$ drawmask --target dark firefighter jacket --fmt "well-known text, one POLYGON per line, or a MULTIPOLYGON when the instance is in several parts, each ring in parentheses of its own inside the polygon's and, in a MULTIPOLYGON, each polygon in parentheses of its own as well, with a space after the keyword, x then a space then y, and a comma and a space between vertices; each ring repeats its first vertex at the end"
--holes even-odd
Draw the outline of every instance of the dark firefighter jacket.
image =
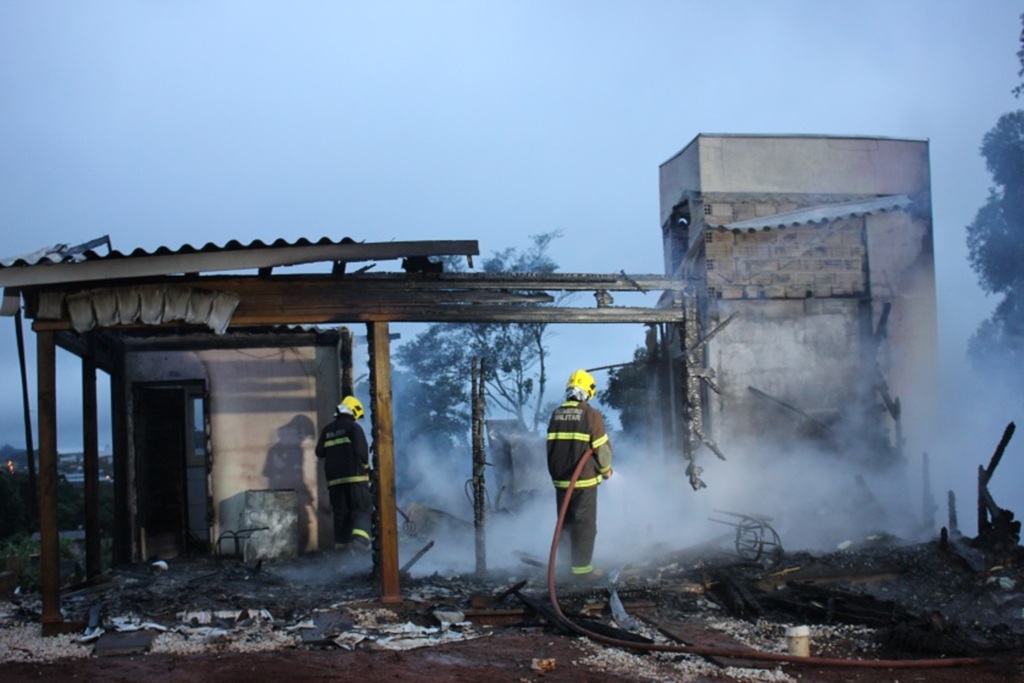
POLYGON ((325 475, 328 486, 357 482, 368 481, 369 462, 367 441, 363 430, 356 422, 353 416, 348 414, 340 414, 321 431, 315 451, 317 458, 325 458, 325 475))
POLYGON ((549 424, 547 438, 547 453, 549 473, 556 488, 567 488, 580 458, 589 448, 594 452, 582 471, 576 486, 582 488, 596 486, 611 469, 612 451, 601 413, 586 402, 569 399, 554 411, 549 424))

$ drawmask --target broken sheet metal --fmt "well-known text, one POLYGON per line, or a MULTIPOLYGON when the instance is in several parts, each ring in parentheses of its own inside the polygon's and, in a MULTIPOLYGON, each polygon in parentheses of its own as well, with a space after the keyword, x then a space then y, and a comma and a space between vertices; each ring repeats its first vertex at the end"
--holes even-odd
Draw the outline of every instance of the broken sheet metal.
POLYGON ((364 646, 368 649, 391 650, 408 650, 423 647, 429 647, 459 641, 474 639, 486 635, 471 629, 459 630, 453 628, 443 629, 439 627, 424 627, 408 622, 398 626, 381 629, 377 634, 368 635, 364 646))

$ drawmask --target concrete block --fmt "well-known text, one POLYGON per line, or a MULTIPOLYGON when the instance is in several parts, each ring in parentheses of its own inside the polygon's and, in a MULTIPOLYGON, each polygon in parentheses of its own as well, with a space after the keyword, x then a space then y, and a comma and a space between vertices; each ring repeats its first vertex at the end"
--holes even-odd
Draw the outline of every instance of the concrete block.
POLYGON ((810 287, 814 282, 814 277, 812 273, 801 271, 791 273, 791 284, 796 287, 810 288, 810 287))
POLYGON ((721 294, 721 298, 726 299, 739 299, 744 298, 745 289, 743 286, 731 285, 725 285, 720 288, 721 294))

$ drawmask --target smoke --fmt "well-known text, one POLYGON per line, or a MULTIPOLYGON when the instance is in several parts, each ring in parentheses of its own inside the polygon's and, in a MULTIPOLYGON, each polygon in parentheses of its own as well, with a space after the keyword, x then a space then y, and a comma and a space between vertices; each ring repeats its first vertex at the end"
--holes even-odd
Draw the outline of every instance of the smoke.
MULTIPOLYGON (((881 539, 911 543, 932 541, 949 522, 948 492, 954 493, 959 530, 966 536, 977 535, 977 479, 979 466, 986 466, 1008 423, 1017 419, 1022 397, 1019 388, 999 385, 1000 372, 982 375, 960 360, 943 360, 941 384, 932 374, 921 387, 902 384, 893 393, 903 406, 901 456, 872 459, 880 433, 838 425, 832 440, 794 438, 773 443, 766 438, 737 441, 714 434, 727 458, 724 462, 704 447, 697 454, 707 489, 692 491, 685 473, 686 462, 677 447, 667 453, 652 449, 645 440, 613 432, 614 476, 600 486, 595 565, 610 568, 644 562, 656 555, 714 541, 726 552, 735 552, 736 523, 763 521, 776 531, 785 550, 824 552, 881 539)), ((413 566, 412 575, 472 573, 476 568, 472 502, 466 491, 473 468, 468 444, 445 448, 416 437, 396 443, 399 507, 426 508, 434 526, 418 537, 402 536, 401 558, 404 563, 430 539, 436 545, 413 566)), ((526 572, 543 570, 528 564, 536 560, 546 565, 557 515, 553 489, 542 482, 546 477, 542 458, 529 466, 539 468, 541 484, 513 506, 493 466, 486 469, 489 500, 486 529, 487 568, 526 572)), ((1024 511, 1024 434, 1011 441, 989 487, 996 503, 1020 516, 1024 511)), ((847 426, 872 422, 871 410, 849 420, 847 426)), ((878 405, 885 431, 893 427, 878 405)), ((615 424, 615 414, 606 410, 607 423, 615 424)), ((395 385, 396 404, 402 389, 395 385)))
MULTIPOLYGON (((970 368, 965 360, 946 364, 941 391, 932 396, 925 396, 935 417, 919 430, 918 452, 928 452, 932 465, 932 481, 940 509, 939 524, 946 525, 948 518, 947 492, 954 493, 961 532, 969 536, 977 535, 977 487, 979 467, 987 467, 1009 422, 1019 425, 1024 404, 1022 388, 1005 381, 1019 373, 1019 368, 989 366, 987 373, 970 368)), ((1024 435, 1018 432, 1010 441, 988 487, 995 501, 1000 507, 1012 511, 1018 520, 1024 514, 1024 489, 1020 486, 1024 478, 1024 435)))

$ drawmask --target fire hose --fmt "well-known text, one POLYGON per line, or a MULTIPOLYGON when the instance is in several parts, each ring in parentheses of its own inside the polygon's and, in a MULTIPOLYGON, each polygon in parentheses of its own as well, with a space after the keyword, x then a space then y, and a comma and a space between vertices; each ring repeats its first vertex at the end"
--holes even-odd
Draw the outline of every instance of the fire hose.
POLYGON ((570 500, 584 466, 594 452, 588 449, 581 458, 574 471, 560 507, 549 556, 547 580, 549 597, 554 613, 562 626, 575 633, 597 642, 616 647, 657 652, 665 652, 729 658, 738 658, 815 666, 873 668, 944 668, 993 663, 997 660, 977 657, 963 658, 889 660, 862 660, 834 658, 803 657, 792 655, 751 651, 740 651, 714 647, 633 642, 594 632, 570 620, 564 615, 557 598, 555 583, 556 556, 570 500))

